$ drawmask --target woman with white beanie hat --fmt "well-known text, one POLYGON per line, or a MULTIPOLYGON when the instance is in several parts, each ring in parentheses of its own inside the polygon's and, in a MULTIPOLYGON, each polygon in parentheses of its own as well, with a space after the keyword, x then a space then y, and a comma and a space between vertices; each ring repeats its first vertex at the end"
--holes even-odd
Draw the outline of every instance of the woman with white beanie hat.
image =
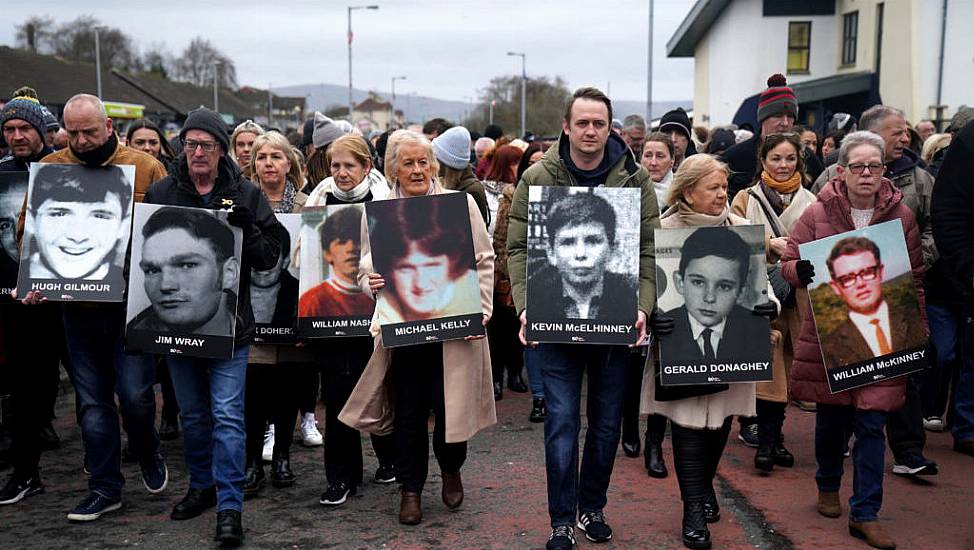
POLYGON ((488 212, 486 195, 482 184, 476 177, 470 164, 471 137, 469 131, 461 126, 455 126, 442 133, 432 140, 432 148, 440 165, 439 176, 443 185, 447 189, 462 191, 470 194, 474 199, 485 223, 489 225, 490 217, 488 212))

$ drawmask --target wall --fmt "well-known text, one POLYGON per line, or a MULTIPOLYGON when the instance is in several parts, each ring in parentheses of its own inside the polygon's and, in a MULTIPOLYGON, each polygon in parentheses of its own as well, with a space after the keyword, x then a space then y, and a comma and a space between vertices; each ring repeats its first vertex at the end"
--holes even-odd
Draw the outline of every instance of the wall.
MULTIPOLYGON (((961 104, 974 105, 974 96, 970 93, 974 88, 974 35, 971 31, 970 23, 974 18, 974 3, 969 0, 949 0, 944 61, 942 103, 948 107, 944 118, 949 119, 961 104)), ((942 17, 942 0, 923 0, 918 20, 918 64, 917 99, 913 110, 911 121, 932 117, 935 113, 930 112, 929 106, 937 104, 937 85, 942 17)))

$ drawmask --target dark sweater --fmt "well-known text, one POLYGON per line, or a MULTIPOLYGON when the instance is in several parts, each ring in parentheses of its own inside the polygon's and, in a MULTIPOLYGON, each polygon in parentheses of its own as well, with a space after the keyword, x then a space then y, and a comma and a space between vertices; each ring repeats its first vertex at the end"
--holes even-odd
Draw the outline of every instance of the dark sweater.
POLYGON ((974 284, 974 217, 971 212, 974 208, 974 180, 970 179, 974 171, 974 124, 969 123, 954 137, 941 166, 932 192, 931 215, 935 242, 941 257, 960 279, 969 298, 974 284))

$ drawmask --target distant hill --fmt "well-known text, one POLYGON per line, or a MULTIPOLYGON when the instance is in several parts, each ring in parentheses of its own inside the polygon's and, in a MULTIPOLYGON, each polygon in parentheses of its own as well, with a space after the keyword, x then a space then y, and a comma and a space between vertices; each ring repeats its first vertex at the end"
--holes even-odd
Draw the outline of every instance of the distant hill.
MULTIPOLYGON (((403 110, 406 120, 413 122, 421 122, 437 117, 442 117, 452 121, 458 121, 464 119, 471 108, 469 103, 408 94, 396 94, 395 108, 403 110)), ((284 96, 307 97, 307 109, 322 111, 334 106, 347 106, 348 90, 347 86, 322 83, 275 87, 273 93, 284 96)), ((644 114, 646 103, 639 101, 615 100, 613 104, 615 118, 621 119, 630 114, 644 114)), ((654 102, 653 109, 654 118, 676 107, 692 108, 692 100, 668 101, 654 102)), ((366 90, 353 89, 353 99, 357 103, 369 96, 366 90)), ((387 91, 377 91, 386 101, 391 100, 391 93, 387 91)))

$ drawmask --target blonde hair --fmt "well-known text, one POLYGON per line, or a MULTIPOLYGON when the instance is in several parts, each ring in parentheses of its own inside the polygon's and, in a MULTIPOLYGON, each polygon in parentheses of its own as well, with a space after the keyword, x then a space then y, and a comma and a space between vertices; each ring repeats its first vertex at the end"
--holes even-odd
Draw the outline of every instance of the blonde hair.
POLYGON ((685 202, 684 193, 690 190, 703 178, 716 171, 722 172, 726 176, 730 176, 730 170, 726 164, 712 155, 699 153, 685 158, 674 175, 667 199, 667 204, 674 205, 681 201, 685 202))
POLYGON ((229 153, 232 159, 236 162, 235 147, 238 136, 243 133, 252 133, 259 137, 260 136, 265 134, 265 131, 262 127, 251 120, 247 120, 236 127, 231 136, 229 153))
POLYGON ((923 144, 921 156, 922 160, 929 165, 932 161, 935 154, 947 146, 951 143, 952 135, 948 133, 937 133, 928 137, 923 144))
POLYGON ((406 130, 399 130, 390 135, 387 147, 385 162, 385 174, 388 181, 394 185, 398 185, 399 153, 403 145, 412 145, 424 147, 426 155, 430 168, 431 180, 436 180, 439 172, 439 164, 434 153, 430 142, 424 135, 414 132, 406 130))
POLYGON ((287 180, 291 182, 299 192, 303 184, 300 162, 287 138, 278 132, 274 131, 270 131, 257 136, 254 142, 250 162, 248 166, 253 180, 258 186, 262 186, 256 168, 256 159, 261 148, 268 145, 282 152, 289 162, 290 166, 287 176, 287 180))
POLYGON ((331 143, 326 152, 326 161, 330 166, 333 153, 337 150, 341 150, 346 151, 354 157, 358 163, 371 168, 372 158, 368 147, 362 136, 352 135, 345 135, 337 139, 331 143))

